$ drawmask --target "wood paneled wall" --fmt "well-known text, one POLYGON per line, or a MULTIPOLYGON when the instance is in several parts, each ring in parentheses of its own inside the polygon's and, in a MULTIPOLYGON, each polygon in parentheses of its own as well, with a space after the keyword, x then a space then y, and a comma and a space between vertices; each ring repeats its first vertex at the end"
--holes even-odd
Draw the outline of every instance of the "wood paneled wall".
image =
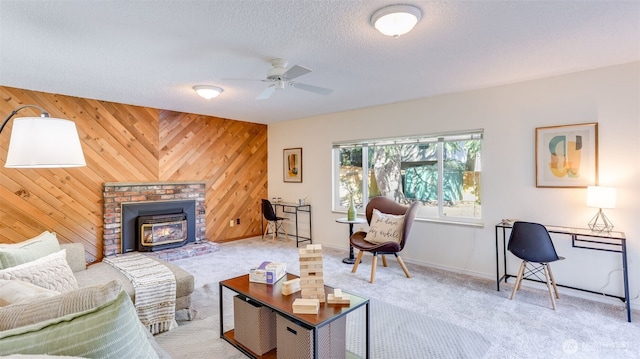
MULTIPOLYGON (((19 106, 33 104, 45 108, 51 116, 73 120, 78 128, 87 164, 84 168, 50 169, 9 169, 4 167, 13 120, 9 123, 0 136, 0 243, 14 243, 33 237, 45 230, 54 231, 62 242, 80 242, 84 244, 88 262, 102 259, 103 210, 102 199, 103 182, 205 181, 207 185, 206 202, 206 237, 212 241, 224 241, 260 235, 260 198, 267 198, 267 126, 259 124, 60 95, 0 86, 0 115, 2 119, 19 106), (229 226, 230 220, 240 218, 240 225, 229 226)), ((39 116, 37 110, 23 109, 16 117, 39 116)))

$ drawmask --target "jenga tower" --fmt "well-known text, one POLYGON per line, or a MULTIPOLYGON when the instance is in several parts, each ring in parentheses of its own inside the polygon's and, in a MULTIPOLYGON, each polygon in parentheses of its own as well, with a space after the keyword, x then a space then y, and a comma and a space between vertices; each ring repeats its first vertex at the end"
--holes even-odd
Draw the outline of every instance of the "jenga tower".
POLYGON ((320 303, 325 303, 325 298, 324 283, 323 279, 322 250, 321 245, 317 244, 315 245, 311 244, 303 248, 299 249, 300 265, 300 279, 301 297, 305 299, 318 299, 320 303))

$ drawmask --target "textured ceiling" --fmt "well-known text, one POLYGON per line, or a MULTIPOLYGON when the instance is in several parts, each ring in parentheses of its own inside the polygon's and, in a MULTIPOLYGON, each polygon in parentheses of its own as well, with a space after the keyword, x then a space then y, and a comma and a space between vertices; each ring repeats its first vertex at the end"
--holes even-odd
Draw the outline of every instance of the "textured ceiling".
POLYGON ((260 123, 268 123, 516 82, 640 60, 640 1, 406 1, 422 9, 423 18, 413 31, 397 39, 382 36, 368 22, 375 10, 394 1, 366 0, 359 1, 317 0, 261 1, 257 0, 163 1, 0 1, 0 85, 260 123), (270 99, 260 101, 255 99, 269 84, 259 81, 245 81, 229 79, 264 79, 270 67, 270 58, 283 58, 314 71, 295 80, 303 83, 334 89, 332 94, 324 96, 294 88, 276 91, 270 99), (197 96, 191 87, 200 84, 221 86, 225 90, 218 98, 207 101, 197 96))

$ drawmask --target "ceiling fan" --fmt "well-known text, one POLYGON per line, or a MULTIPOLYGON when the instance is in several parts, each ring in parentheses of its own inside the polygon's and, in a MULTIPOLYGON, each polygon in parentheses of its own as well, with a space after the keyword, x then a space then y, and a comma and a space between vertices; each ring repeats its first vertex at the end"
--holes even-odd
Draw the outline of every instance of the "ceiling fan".
POLYGON ((289 87, 291 87, 307 91, 323 95, 328 95, 334 91, 331 89, 325 88, 297 82, 293 81, 292 80, 313 71, 305 67, 297 65, 295 65, 288 69, 286 67, 288 61, 277 58, 270 61, 272 66, 267 73, 266 79, 260 80, 254 80, 270 83, 270 85, 258 95, 257 100, 262 100, 267 99, 278 89, 283 90, 289 87))

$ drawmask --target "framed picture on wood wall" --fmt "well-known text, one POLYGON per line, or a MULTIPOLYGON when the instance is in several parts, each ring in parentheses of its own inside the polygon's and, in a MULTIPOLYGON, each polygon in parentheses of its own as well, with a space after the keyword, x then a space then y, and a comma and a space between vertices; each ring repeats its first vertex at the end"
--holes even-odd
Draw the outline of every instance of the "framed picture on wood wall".
POLYGON ((536 128, 536 187, 585 187, 598 184, 598 127, 597 123, 577 124, 536 128))
POLYGON ((302 148, 289 148, 283 150, 283 166, 284 182, 302 183, 302 148))

